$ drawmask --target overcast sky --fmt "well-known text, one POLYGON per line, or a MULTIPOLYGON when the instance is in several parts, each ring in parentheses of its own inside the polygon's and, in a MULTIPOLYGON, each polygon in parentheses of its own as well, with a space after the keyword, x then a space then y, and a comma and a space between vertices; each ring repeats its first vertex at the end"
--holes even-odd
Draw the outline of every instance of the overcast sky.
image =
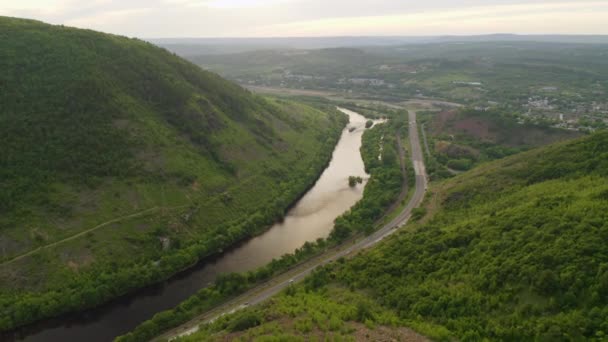
POLYGON ((459 35, 501 33, 540 34, 608 34, 608 1, 538 0, 369 0, 0 0, 0 15, 32 18, 55 24, 61 24, 144 38, 183 37, 352 36, 387 35, 459 35))

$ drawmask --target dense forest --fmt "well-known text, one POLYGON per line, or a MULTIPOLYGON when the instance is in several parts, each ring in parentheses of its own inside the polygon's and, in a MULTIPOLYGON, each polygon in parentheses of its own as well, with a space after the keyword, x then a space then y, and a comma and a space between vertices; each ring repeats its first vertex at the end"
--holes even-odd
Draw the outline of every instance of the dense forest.
POLYGON ((276 221, 315 181, 328 162, 347 118, 332 107, 320 105, 313 107, 290 101, 259 97, 156 46, 140 40, 14 18, 0 17, 0 59, 3 71, 0 80, 0 330, 6 330, 46 317, 92 306, 166 278, 235 243, 259 233, 276 221))
POLYGON ((301 285, 294 286, 266 304, 224 317, 184 340, 220 340, 228 336, 233 339, 304 340, 314 337, 353 340, 363 332, 368 338, 374 333, 390 331, 394 334, 408 327, 436 340, 575 341, 604 341, 608 332, 608 228, 608 133, 604 132, 526 152, 487 164, 434 186, 425 204, 426 213, 376 248, 318 270, 301 285))

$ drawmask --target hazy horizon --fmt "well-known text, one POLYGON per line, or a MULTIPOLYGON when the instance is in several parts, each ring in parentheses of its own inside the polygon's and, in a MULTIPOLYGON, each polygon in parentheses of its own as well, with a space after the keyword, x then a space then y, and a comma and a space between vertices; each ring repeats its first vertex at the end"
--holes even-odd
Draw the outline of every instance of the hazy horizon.
POLYGON ((546 34, 521 34, 504 32, 504 33, 470 34, 448 34, 426 35, 346 35, 324 36, 224 36, 205 36, 157 37, 151 36, 142 38, 161 40, 224 40, 269 40, 304 39, 393 39, 416 39, 439 38, 463 38, 486 37, 539 37, 543 36, 548 37, 608 37, 608 33, 604 34, 554 34, 550 33, 546 34))
POLYGON ((459 1, 431 0, 422 3, 410 1, 384 0, 337 1, 307 0, 134 0, 129 1, 107 0, 94 0, 84 4, 75 0, 0 0, 0 15, 35 19, 55 24, 59 24, 142 38, 308 38, 331 37, 414 37, 460 36, 500 34, 537 35, 608 35, 608 27, 604 23, 608 15, 608 1, 534 0, 530 1, 514 0, 463 0, 459 1))

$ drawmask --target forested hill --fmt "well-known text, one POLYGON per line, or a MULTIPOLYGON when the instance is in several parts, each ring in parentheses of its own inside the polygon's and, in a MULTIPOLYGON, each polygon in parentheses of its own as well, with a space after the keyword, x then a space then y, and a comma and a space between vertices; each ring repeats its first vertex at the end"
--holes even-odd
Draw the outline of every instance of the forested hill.
POLYGON ((163 142, 154 141, 147 130, 153 128, 144 118, 154 120, 176 133, 188 144, 220 166, 229 166, 227 158, 220 153, 220 142, 217 138, 218 132, 245 126, 250 136, 259 144, 269 146, 275 136, 266 119, 275 117, 276 108, 252 96, 242 88, 221 78, 215 74, 201 70, 184 60, 146 42, 89 31, 48 25, 30 20, 2 18, 0 22, 3 66, 0 100, 2 104, 1 135, 3 140, 2 179, 12 181, 17 178, 19 186, 2 193, 1 209, 5 210, 35 182, 42 180, 46 183, 49 177, 67 179, 74 182, 89 181, 92 177, 150 175, 158 173, 157 163, 136 153, 163 142))
POLYGON ((572 141, 541 148, 489 163, 432 187, 426 206, 427 214, 372 250, 318 271, 302 285, 291 289, 262 308, 252 308, 221 320, 186 340, 220 340, 221 336, 305 335, 312 334, 370 336, 381 332, 399 334, 398 326, 410 327, 436 340, 493 341, 605 341, 608 331, 608 184, 608 133, 604 132, 572 141))
POLYGON ((140 40, 14 18, 0 17, 0 232, 0 330, 59 313, 93 305, 164 278, 244 238, 260 232, 280 216, 313 183, 330 158, 334 146, 345 123, 345 117, 330 108, 317 109, 296 103, 259 97, 160 48, 140 40))

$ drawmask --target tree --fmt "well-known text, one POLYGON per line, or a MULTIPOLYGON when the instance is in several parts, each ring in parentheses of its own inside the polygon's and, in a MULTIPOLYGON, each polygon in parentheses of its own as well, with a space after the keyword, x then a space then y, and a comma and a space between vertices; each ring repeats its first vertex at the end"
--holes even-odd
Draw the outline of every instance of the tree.
POLYGON ((350 187, 354 187, 358 184, 362 184, 363 180, 362 177, 358 176, 349 176, 348 181, 348 183, 350 187))

